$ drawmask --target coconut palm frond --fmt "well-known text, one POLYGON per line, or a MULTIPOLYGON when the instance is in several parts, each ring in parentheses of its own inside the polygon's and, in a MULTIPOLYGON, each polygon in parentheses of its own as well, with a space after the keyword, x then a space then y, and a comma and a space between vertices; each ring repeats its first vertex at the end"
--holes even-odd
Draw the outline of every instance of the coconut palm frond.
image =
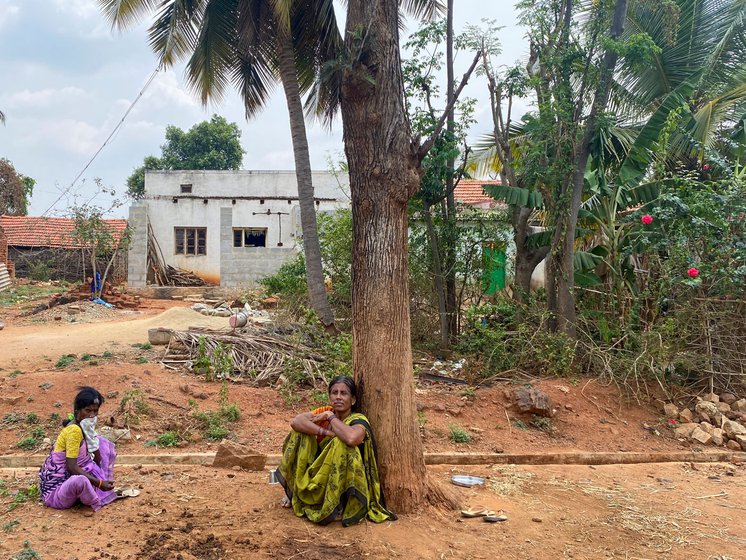
POLYGON ((198 95, 203 104, 207 104, 210 99, 217 101, 222 99, 231 83, 231 75, 238 63, 237 40, 236 32, 238 19, 236 8, 237 0, 211 0, 206 7, 200 25, 194 50, 187 64, 186 77, 189 88, 198 95))
MULTIPOLYGON (((98 0, 98 4, 105 18, 110 22, 112 26, 121 29, 125 29, 140 22, 148 15, 157 9, 163 3, 158 0, 98 0)), ((173 0, 165 3, 167 7, 173 0)))

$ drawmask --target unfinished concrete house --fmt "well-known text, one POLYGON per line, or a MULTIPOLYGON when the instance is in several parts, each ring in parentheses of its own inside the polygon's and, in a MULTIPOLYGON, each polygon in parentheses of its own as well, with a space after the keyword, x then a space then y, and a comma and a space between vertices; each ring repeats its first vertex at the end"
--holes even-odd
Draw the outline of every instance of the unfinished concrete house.
MULTIPOLYGON (((260 279, 276 272, 283 263, 295 256, 300 249, 301 228, 295 171, 240 171, 146 171, 144 197, 131 205, 128 222, 133 233, 129 251, 128 286, 132 288, 161 285, 195 285, 201 282, 222 287, 250 286, 260 279)), ((347 176, 323 172, 313 172, 316 212, 333 212, 350 204, 347 176)))

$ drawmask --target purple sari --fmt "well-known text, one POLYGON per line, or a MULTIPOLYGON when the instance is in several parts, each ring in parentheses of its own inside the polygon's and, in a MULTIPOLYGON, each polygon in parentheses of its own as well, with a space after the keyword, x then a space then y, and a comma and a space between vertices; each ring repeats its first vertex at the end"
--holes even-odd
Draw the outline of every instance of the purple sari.
MULTIPOLYGON (((39 473, 41 498, 44 504, 55 509, 67 509, 79 502, 89 506, 95 511, 115 500, 117 496, 114 490, 106 491, 96 488, 84 475, 72 475, 66 468, 66 455, 64 451, 57 452, 52 451, 42 466, 39 473)), ((114 443, 99 435, 100 465, 94 462, 88 452, 85 437, 81 443, 77 460, 78 466, 86 472, 98 479, 107 480, 113 480, 113 468, 116 457, 116 453, 114 443)))

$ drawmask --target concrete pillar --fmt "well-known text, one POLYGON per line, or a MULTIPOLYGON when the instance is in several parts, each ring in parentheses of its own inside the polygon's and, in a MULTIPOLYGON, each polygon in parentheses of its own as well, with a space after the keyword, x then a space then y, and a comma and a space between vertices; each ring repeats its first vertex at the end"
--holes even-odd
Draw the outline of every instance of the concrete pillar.
POLYGON ((128 225, 131 229, 132 235, 128 253, 128 272, 127 277, 128 283, 128 287, 145 287, 147 276, 147 230, 148 210, 146 201, 137 201, 131 206, 129 212, 128 225))
POLYGON ((232 260, 233 248, 233 207, 220 207, 220 286, 232 285, 233 279, 229 277, 235 273, 232 260))

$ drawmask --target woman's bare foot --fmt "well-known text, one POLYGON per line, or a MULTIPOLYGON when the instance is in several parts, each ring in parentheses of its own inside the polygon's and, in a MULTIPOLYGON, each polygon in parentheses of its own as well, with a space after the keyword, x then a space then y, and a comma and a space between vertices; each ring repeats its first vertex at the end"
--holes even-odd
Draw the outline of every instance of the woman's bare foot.
POLYGON ((286 496, 282 498, 280 504, 283 508, 289 508, 291 505, 291 503, 288 497, 286 496))

